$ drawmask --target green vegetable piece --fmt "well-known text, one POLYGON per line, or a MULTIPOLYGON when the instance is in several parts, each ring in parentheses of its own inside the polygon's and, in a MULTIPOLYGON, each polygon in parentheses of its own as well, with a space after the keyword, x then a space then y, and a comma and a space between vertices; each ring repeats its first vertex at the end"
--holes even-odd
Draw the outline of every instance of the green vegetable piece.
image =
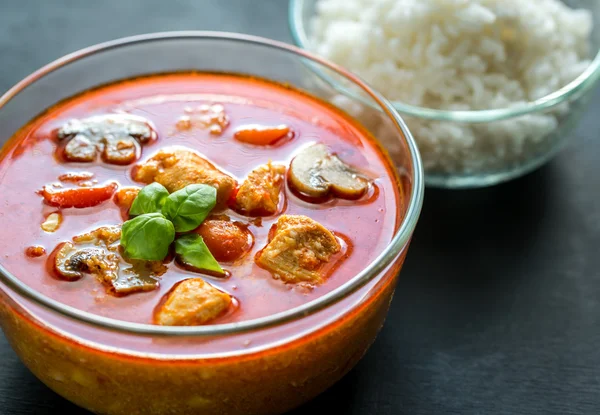
POLYGON ((197 269, 214 273, 223 274, 225 273, 219 264, 212 255, 201 236, 194 233, 193 233, 180 236, 175 242, 175 251, 179 258, 184 264, 189 265, 197 269))
POLYGON ((169 195, 165 201, 162 210, 163 215, 173 222, 176 232, 185 232, 193 230, 201 224, 215 206, 217 193, 215 188, 211 186, 202 184, 192 184, 169 195))
POLYGON ((163 205, 169 194, 168 190, 159 183, 155 182, 142 188, 132 203, 129 213, 131 216, 135 216, 150 213, 160 213, 163 205))
POLYGON ((120 243, 124 251, 125 256, 133 259, 150 260, 162 260, 167 256, 170 244, 174 241, 175 231, 173 224, 160 213, 143 214, 125 222, 122 226, 121 240, 120 243))

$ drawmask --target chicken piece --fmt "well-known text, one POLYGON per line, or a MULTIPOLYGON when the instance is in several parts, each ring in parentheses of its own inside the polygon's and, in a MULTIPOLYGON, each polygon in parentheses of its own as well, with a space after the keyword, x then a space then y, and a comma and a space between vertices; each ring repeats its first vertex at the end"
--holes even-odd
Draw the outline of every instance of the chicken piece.
POLYGON ((269 270, 275 277, 287 283, 299 283, 304 282, 315 285, 322 283, 324 279, 321 270, 325 264, 329 262, 332 256, 340 251, 341 247, 335 236, 327 229, 317 222, 308 217, 300 215, 282 215, 278 220, 276 227, 273 233, 273 237, 263 250, 258 253, 255 259, 256 263, 263 268, 269 270))
POLYGON ((109 226, 99 228, 88 233, 74 237, 72 242, 66 242, 60 245, 56 252, 54 263, 54 267, 59 276, 67 280, 77 280, 85 274, 92 274, 115 294, 120 295, 141 291, 149 291, 158 287, 158 277, 166 272, 166 266, 159 261, 149 261, 129 260, 125 261, 119 252, 119 243, 121 232, 120 226, 109 226))
POLYGON ((276 164, 269 163, 252 170, 237 192, 235 201, 237 210, 252 216, 268 216, 273 215, 278 212, 279 197, 286 169, 285 166, 276 164))
POLYGON ((253 236, 246 226, 238 222, 233 222, 225 215, 210 217, 204 221, 196 231, 203 239, 209 250, 217 261, 232 262, 244 256, 253 247, 253 236))
POLYGON ((128 211, 130 209, 133 202, 137 196, 141 188, 137 187, 123 187, 118 190, 115 194, 114 199, 115 204, 121 208, 128 211))
POLYGON ((144 163, 137 166, 133 173, 133 180, 147 184, 157 182, 163 185, 171 193, 181 189, 190 184, 206 184, 217 188, 217 206, 225 206, 237 184, 235 179, 221 171, 208 161, 191 150, 180 148, 167 148, 161 150, 144 163))
POLYGON ((223 314, 232 305, 232 297, 228 294, 219 290, 200 278, 192 278, 181 282, 168 294, 166 300, 158 309, 155 314, 155 323, 160 325, 177 326, 186 326, 201 325, 210 321, 223 314))
POLYGON ((143 118, 127 114, 109 114, 80 119, 72 119, 56 131, 59 140, 68 140, 63 153, 64 157, 67 161, 80 162, 93 162, 100 152, 103 161, 110 164, 125 165, 132 163, 138 158, 141 152, 141 145, 156 138, 156 133, 151 127, 149 122, 143 118))

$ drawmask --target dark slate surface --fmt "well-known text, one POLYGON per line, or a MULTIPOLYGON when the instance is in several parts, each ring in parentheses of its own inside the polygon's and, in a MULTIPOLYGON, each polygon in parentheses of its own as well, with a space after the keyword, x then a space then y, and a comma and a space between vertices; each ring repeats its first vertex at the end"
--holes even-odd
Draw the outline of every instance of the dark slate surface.
MULTIPOLYGON (((600 165, 600 141, 597 114, 600 107, 600 93, 595 94, 591 109, 573 134, 571 146, 549 165, 524 178, 489 190, 455 192, 428 190, 422 217, 386 324, 374 346, 354 370, 329 391, 293 414, 306 414, 321 410, 353 415, 424 414, 600 414, 600 165)), ((111 1, 55 0, 0 0, 0 91, 4 91, 21 78, 51 60, 82 47, 121 36, 156 31, 192 29, 238 31, 290 41, 286 22, 287 1, 226 0, 214 1, 115 0, 111 1)), ((23 367, 0 333, 0 413, 12 415, 25 414, 84 413, 48 390, 23 367)))

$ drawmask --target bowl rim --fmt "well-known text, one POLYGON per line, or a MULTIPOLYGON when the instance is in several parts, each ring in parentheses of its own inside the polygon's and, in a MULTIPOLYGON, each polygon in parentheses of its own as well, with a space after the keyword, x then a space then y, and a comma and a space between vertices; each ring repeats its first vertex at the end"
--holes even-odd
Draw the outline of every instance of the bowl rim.
POLYGON ((150 33, 125 37, 87 47, 66 55, 44 66, 26 77, 0 96, 0 109, 27 87, 39 79, 77 60, 102 52, 143 43, 173 40, 216 40, 246 43, 274 49, 326 67, 353 82, 375 101, 390 120, 394 122, 408 149, 413 174, 412 185, 407 211, 398 229, 387 247, 369 264, 360 272, 347 282, 326 294, 298 307, 268 316, 239 322, 213 325, 184 327, 178 326, 163 326, 123 321, 90 313, 62 303, 51 298, 30 287, 8 271, 4 266, 0 263, 0 281, 18 294, 49 310, 75 320, 105 329, 132 334, 166 336, 208 336, 234 334, 276 326, 311 315, 342 300, 372 280, 388 267, 408 244, 416 225, 422 207, 424 191, 423 165, 415 141, 406 125, 394 108, 392 104, 357 77, 338 66, 295 46, 269 39, 245 34, 210 31, 175 31, 150 33))
MULTIPOLYGON (((535 100, 514 106, 495 109, 477 110, 444 110, 412 105, 399 101, 391 101, 395 109, 401 114, 428 120, 447 121, 466 123, 488 123, 512 118, 547 110, 578 97, 593 88, 600 79, 600 48, 587 68, 577 77, 569 83, 549 94, 535 100)), ((289 0, 288 17, 289 29, 295 45, 305 50, 313 52, 308 47, 310 43, 302 16, 307 2, 306 0, 289 0)), ((320 73, 320 76, 337 89, 347 94, 353 93, 325 75, 320 73)))

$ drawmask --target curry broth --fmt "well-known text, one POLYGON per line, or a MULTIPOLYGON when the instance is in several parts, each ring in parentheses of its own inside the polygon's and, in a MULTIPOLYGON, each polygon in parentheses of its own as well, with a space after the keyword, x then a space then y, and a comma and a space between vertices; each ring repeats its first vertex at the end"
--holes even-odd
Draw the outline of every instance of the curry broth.
POLYGON ((398 226, 401 200, 396 175, 391 163, 369 134, 338 110, 321 101, 290 88, 258 79, 222 74, 177 73, 145 77, 104 86, 67 100, 53 107, 19 131, 4 149, 0 163, 0 228, 5 230, 0 236, 1 262, 7 269, 29 285, 55 300, 95 314, 132 322, 150 323, 156 306, 177 283, 187 278, 200 277, 235 297, 234 308, 209 324, 241 321, 270 315, 304 304, 345 283, 377 257, 390 242, 398 226), (313 142, 324 143, 349 164, 357 167, 373 179, 374 191, 357 201, 332 198, 321 203, 311 203, 299 197, 285 185, 284 213, 309 216, 334 232, 345 242, 344 252, 325 282, 311 289, 284 283, 254 263, 255 254, 267 244, 270 227, 279 215, 256 220, 228 209, 222 212, 241 222, 247 223, 255 238, 252 250, 238 262, 221 264, 229 274, 229 278, 218 278, 185 270, 172 262, 156 290, 117 297, 108 293, 103 285, 90 275, 73 282, 57 279, 47 269, 47 255, 60 243, 102 225, 121 224, 123 220, 121 209, 111 200, 94 207, 61 209, 63 224, 55 233, 46 233, 39 227, 45 217, 58 209, 45 205, 37 192, 45 185, 56 182, 61 174, 80 171, 92 172, 98 182, 116 181, 122 186, 141 186, 130 178, 132 166, 114 166, 101 163, 65 163, 55 156, 57 143, 53 131, 71 118, 82 118, 109 113, 126 113, 143 117, 150 121, 158 134, 158 140, 144 146, 139 162, 145 160, 163 147, 182 146, 195 150, 241 183, 252 169, 269 161, 288 164, 299 149, 313 142), (230 123, 220 135, 211 134, 208 129, 196 126, 189 129, 178 128, 177 122, 200 104, 223 104, 230 123), (291 128, 294 136, 271 146, 248 145, 232 138, 236 128, 248 124, 273 126, 283 124, 291 128), (48 254, 31 259, 25 255, 26 248, 42 245, 48 254))

